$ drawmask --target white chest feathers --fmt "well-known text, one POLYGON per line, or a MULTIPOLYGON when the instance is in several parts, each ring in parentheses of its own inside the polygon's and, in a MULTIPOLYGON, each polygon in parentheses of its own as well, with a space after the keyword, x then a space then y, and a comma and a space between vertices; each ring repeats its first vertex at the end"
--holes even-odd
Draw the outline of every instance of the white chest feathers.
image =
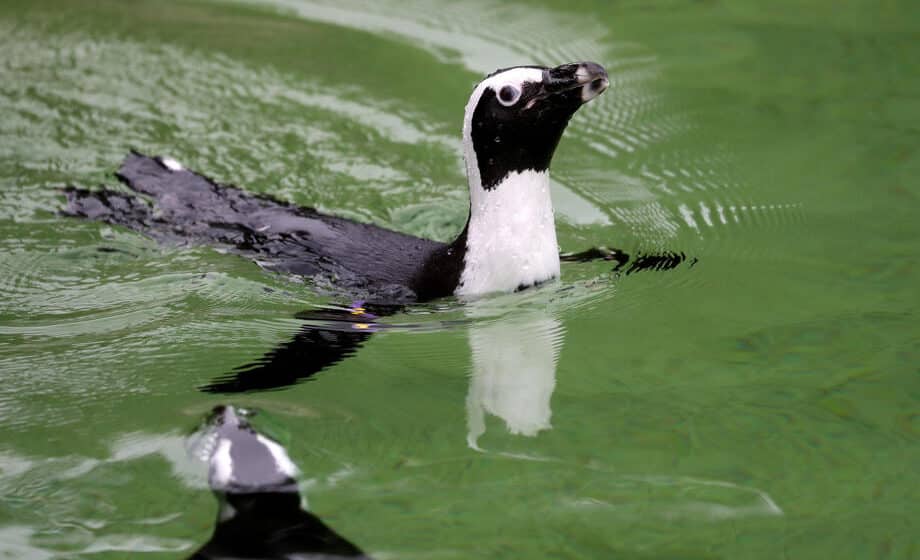
POLYGON ((502 291, 512 291, 520 287, 530 286, 559 276, 560 266, 548 172, 527 171, 513 172, 492 190, 471 189, 471 213, 467 236, 467 249, 463 271, 455 294, 460 295, 474 295, 502 291))

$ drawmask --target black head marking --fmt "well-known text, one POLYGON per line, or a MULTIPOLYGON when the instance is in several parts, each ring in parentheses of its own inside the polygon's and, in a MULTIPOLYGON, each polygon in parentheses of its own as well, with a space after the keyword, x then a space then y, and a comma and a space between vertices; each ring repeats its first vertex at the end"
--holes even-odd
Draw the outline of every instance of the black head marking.
POLYGON ((485 88, 473 115, 471 134, 483 188, 490 190, 496 186, 511 172, 529 170, 543 171, 548 168, 560 138, 574 110, 569 111, 553 105, 547 107, 524 109, 529 100, 534 99, 541 87, 532 83, 524 83, 517 103, 506 107, 498 97, 502 92, 497 93, 491 88, 485 88))
MULTIPOLYGON (((594 97, 583 95, 583 87, 599 83, 599 94, 607 85, 607 75, 601 66, 591 63, 564 65, 556 68, 528 67, 539 71, 530 81, 502 83, 500 79, 484 87, 471 117, 470 133, 482 187, 487 190, 493 189, 510 173, 528 170, 543 171, 547 170, 559 141, 571 117, 584 102, 594 97)), ((509 69, 504 69, 490 75, 487 79, 494 78, 509 69)))

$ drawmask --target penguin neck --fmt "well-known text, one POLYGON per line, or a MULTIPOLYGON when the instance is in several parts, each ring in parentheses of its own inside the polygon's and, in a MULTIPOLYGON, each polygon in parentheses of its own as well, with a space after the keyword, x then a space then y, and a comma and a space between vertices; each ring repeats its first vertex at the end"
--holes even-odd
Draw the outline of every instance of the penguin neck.
POLYGON ((492 188, 486 189, 480 185, 478 173, 469 173, 471 201, 469 219, 466 231, 466 248, 463 268, 455 294, 468 296, 497 292, 506 292, 530 286, 558 277, 560 269, 548 170, 528 170, 511 172, 492 188))

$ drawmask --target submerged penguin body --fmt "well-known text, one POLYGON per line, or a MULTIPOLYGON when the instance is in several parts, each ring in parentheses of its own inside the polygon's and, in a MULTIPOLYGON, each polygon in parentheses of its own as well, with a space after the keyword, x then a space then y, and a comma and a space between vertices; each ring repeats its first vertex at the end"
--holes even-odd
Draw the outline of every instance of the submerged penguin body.
POLYGON ((448 257, 451 245, 321 213, 311 208, 294 206, 263 195, 254 195, 232 186, 222 185, 203 175, 179 167, 173 160, 151 157, 135 152, 127 156, 116 175, 129 189, 152 198, 153 206, 132 196, 110 191, 92 191, 71 188, 64 191, 68 199, 67 213, 130 228, 164 243, 177 244, 214 245, 253 259, 269 270, 317 278, 320 283, 333 285, 342 292, 367 296, 369 291, 377 301, 403 302, 451 295, 456 286, 465 245, 461 244, 454 258, 448 257), (423 285, 428 274, 434 279, 423 285))

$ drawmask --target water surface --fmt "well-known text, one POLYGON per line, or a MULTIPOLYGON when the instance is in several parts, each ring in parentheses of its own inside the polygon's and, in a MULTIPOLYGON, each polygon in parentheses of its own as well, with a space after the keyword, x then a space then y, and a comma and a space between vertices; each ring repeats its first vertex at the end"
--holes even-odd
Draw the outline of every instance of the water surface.
POLYGON ((280 391, 232 396, 233 403, 263 409, 303 474, 311 510, 379 558, 829 558, 911 558, 920 555, 917 467, 920 461, 920 244, 920 126, 920 21, 911 3, 687 3, 310 1, 56 2, 43 0, 0 4, 0 493, 0 558, 180 558, 208 539, 216 514, 201 464, 186 452, 187 434, 210 408, 228 398, 196 389, 289 338, 303 310, 348 305, 299 280, 265 272, 252 262, 207 248, 163 247, 126 230, 59 217, 61 185, 114 185, 110 174, 130 147, 169 155, 218 179, 333 213, 447 241, 462 227, 468 206, 458 142, 463 107, 476 79, 499 66, 595 59, 610 69, 612 89, 576 115, 557 152, 553 170, 559 241, 566 252, 601 245, 633 251, 682 251, 698 260, 670 271, 612 275, 610 263, 568 264, 559 283, 471 303, 443 301, 393 316, 352 356, 305 383, 280 391))

